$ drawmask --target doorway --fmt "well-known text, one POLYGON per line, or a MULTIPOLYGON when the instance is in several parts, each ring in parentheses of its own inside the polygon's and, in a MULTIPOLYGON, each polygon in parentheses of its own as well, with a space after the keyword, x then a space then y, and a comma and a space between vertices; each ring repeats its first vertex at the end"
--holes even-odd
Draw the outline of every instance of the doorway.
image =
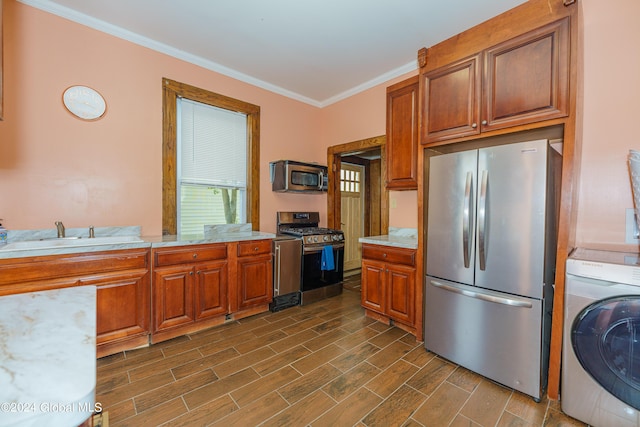
POLYGON ((345 242, 344 263, 344 267, 345 271, 351 271, 360 268, 361 258, 361 252, 358 238, 364 235, 365 227, 364 215, 365 209, 365 166, 353 163, 349 163, 343 158, 341 163, 340 176, 341 210, 341 228, 344 233, 345 242))
POLYGON ((388 234, 388 193, 385 187, 386 168, 385 153, 386 136, 381 136, 334 146, 328 148, 329 183, 327 200, 328 206, 328 227, 342 229, 345 235, 345 276, 360 272, 361 252, 360 237, 388 234))

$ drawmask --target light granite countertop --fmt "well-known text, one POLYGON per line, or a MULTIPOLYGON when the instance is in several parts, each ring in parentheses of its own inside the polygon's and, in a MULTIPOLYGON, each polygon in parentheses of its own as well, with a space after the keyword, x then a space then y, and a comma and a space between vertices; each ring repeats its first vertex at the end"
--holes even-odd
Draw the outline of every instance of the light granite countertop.
POLYGON ((359 242, 362 243, 379 245, 397 247, 411 249, 417 249, 418 245, 417 230, 412 228, 401 228, 389 227, 389 235, 371 236, 363 237, 359 238, 359 242))
POLYGON ((0 426, 34 426, 63 427, 79 425, 89 418, 96 407, 95 398, 96 376, 96 286, 81 286, 68 288, 0 297, 0 385, 0 426))
POLYGON ((257 231, 252 231, 251 224, 241 224, 239 225, 226 225, 206 226, 202 234, 157 236, 140 236, 140 227, 136 226, 126 227, 113 227, 95 228, 95 239, 88 238, 88 229, 67 229, 66 235, 70 240, 56 238, 55 230, 27 230, 9 231, 8 242, 4 247, 0 244, 0 259, 95 252, 101 251, 144 248, 153 248, 190 245, 266 239, 274 239, 276 234, 257 231), (30 247, 26 245, 18 248, 11 243, 28 241, 36 242, 37 247, 30 247), (122 241, 118 241, 118 236, 122 237, 122 241))
POLYGON ((148 237, 144 240, 150 242, 152 247, 161 247, 215 243, 267 239, 271 239, 275 238, 276 234, 257 231, 253 231, 251 224, 243 224, 235 225, 206 225, 203 234, 185 235, 176 236, 176 235, 153 237, 148 237))

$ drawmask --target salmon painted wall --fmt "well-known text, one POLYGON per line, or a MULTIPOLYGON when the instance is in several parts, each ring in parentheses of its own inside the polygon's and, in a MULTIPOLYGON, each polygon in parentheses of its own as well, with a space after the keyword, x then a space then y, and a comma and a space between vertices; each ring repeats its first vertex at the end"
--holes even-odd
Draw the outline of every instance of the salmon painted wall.
MULTIPOLYGON (((321 112, 322 128, 322 135, 328 146, 337 145, 383 135, 386 131, 386 87, 417 74, 417 70, 391 80, 358 94, 324 108, 321 112)), ((396 227, 417 228, 417 191, 389 191, 389 226, 396 227)))
POLYGON ((300 159, 325 163, 327 144, 316 131, 320 122, 319 109, 238 81, 11 0, 4 0, 4 121, 0 121, 0 215, 8 229, 53 228, 56 220, 62 220, 67 227, 142 225, 143 235, 156 235, 161 233, 161 163, 162 123, 161 78, 166 77, 261 106, 261 203, 260 228, 265 231, 275 231, 275 214, 276 210, 305 209, 326 212, 326 195, 301 196, 272 193, 269 182, 268 161, 284 158, 300 159), (106 99, 109 108, 104 118, 94 122, 83 122, 70 115, 62 106, 61 95, 66 88, 77 83, 97 89, 106 99))
POLYGON ((583 83, 582 104, 577 107, 582 109, 582 160, 576 233, 577 246, 596 248, 638 251, 638 245, 625 244, 625 209, 634 207, 627 164, 628 149, 640 149, 640 136, 637 129, 638 117, 640 113, 640 78, 638 74, 640 67, 640 2, 636 0, 580 0, 584 28, 583 83))
MULTIPOLYGON (((402 78, 398 78, 330 106, 319 109, 261 89, 10 0, 4 0, 4 121, 0 121, 0 217, 9 229, 52 228, 55 220, 62 220, 67 227, 141 225, 146 236, 161 233, 161 78, 168 77, 261 106, 261 230, 274 231, 276 210, 318 210, 326 222, 326 195, 273 194, 268 179, 268 161, 286 157, 326 163, 326 147, 385 134, 385 87, 402 78), (61 94, 70 84, 89 84, 104 95, 109 106, 105 118, 95 122, 83 122, 71 116, 61 104, 61 94)), ((639 112, 640 84, 636 71, 640 66, 640 50, 634 48, 640 38, 637 18, 640 14, 640 3, 636 0, 580 0, 584 27, 581 92, 579 96, 583 127, 577 132, 582 138, 582 174, 578 182, 579 195, 576 240, 579 246, 638 250, 637 245, 624 245, 624 210, 633 206, 626 161, 629 148, 640 148, 640 140, 635 131, 635 119, 639 112)), ((418 221, 416 192, 391 192, 391 197, 390 226, 415 227, 418 221)))
MULTIPOLYGON (((0 122, 0 216, 8 229, 50 228, 57 219, 63 221, 67 227, 142 225, 143 235, 156 235, 161 233, 161 161, 162 116, 161 79, 166 77, 261 106, 261 187, 260 230, 275 231, 275 212, 281 210, 316 210, 321 212, 321 223, 326 225, 326 195, 274 194, 269 186, 268 161, 285 158, 326 163, 326 151, 328 146, 385 133, 385 88, 398 78, 322 110, 176 59, 11 0, 4 0, 4 121, 0 122), (76 83, 96 88, 106 98, 108 109, 104 118, 94 122, 84 122, 73 117, 64 108, 61 101, 62 91, 76 83)), ((401 226, 401 222, 415 223, 417 207, 414 197, 405 197, 410 208, 391 211, 391 225, 401 226)))

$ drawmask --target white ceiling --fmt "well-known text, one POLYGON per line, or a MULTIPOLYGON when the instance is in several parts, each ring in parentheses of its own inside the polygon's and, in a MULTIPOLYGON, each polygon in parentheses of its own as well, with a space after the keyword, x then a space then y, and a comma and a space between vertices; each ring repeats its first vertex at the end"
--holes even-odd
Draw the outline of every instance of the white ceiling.
POLYGON ((417 68, 416 58, 418 49, 433 45, 520 4, 526 0, 117 0, 17 0, 23 3, 46 11, 266 89, 320 107, 325 106, 417 68))

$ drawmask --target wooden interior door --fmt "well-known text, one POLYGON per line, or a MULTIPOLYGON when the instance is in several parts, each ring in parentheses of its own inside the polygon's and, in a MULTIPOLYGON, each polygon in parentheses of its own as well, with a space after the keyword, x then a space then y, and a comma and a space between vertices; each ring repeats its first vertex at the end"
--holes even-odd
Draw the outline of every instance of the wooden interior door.
POLYGON ((364 236, 364 197, 365 167, 361 165, 350 164, 342 162, 340 172, 341 215, 341 227, 344 233, 345 240, 344 263, 344 271, 360 268, 361 260, 361 250, 359 241, 359 237, 364 236))

